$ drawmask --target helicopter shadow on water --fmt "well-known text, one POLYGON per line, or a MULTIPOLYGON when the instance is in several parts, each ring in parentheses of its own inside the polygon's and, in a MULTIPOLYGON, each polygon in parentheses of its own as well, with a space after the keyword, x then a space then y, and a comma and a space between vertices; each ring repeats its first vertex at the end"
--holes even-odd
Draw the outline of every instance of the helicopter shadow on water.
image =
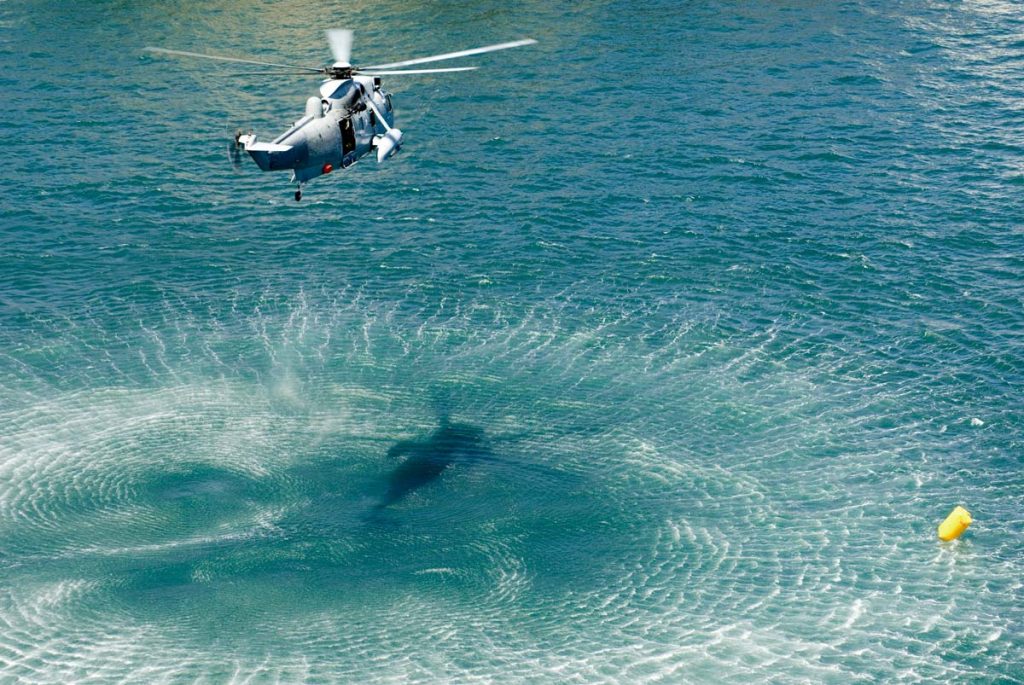
POLYGON ((557 583, 560 579, 558 562, 570 548, 581 558, 593 552, 594 530, 585 524, 565 525, 566 514, 588 504, 581 494, 590 490, 565 473, 524 452, 525 445, 536 445, 537 431, 517 433, 455 421, 442 408, 430 427, 412 437, 357 436, 319 446, 319 452, 272 476, 253 476, 196 462, 170 474, 154 473, 141 490, 163 519, 190 523, 184 535, 163 544, 146 545, 66 560, 77 569, 92 568, 113 580, 113 598, 122 611, 154 621, 178 621, 187 615, 202 625, 219 626, 219 612, 208 612, 210 606, 232 607, 232 617, 254 627, 273 612, 330 605, 428 587, 433 579, 442 584, 463 583, 466 590, 488 591, 511 538, 534 537, 543 542, 524 552, 528 565, 557 583), (280 511, 265 524, 249 527, 235 524, 262 512, 280 511), (457 567, 459 572, 423 576, 425 569, 457 567))
MULTIPOLYGON (((314 575, 321 590, 373 586, 382 591, 418 570, 423 555, 406 556, 410 542, 407 533, 451 536, 451 526, 435 527, 440 520, 473 518, 463 499, 443 477, 450 469, 500 463, 502 459, 492 452, 489 438, 481 427, 452 421, 445 414, 425 437, 393 441, 375 457, 388 465, 376 474, 353 475, 348 460, 335 457, 293 469, 281 480, 303 484, 303 500, 269 529, 252 535, 228 536, 159 549, 126 560, 122 567, 121 593, 135 606, 147 605, 155 615, 171 616, 180 602, 214 601, 213 596, 242 577, 254 588, 271 582, 280 592, 303 593, 314 575), (204 582, 196 582, 197 570, 204 582)), ((275 499, 274 486, 259 479, 240 478, 224 470, 197 466, 186 473, 162 478, 148 488, 179 515, 227 499, 221 506, 230 514, 242 513, 248 504, 275 499)), ((215 511, 192 532, 195 539, 219 520, 215 511)))
POLYGON ((467 424, 451 422, 447 415, 441 415, 438 427, 425 438, 420 440, 401 440, 387 450, 387 459, 400 461, 387 476, 385 490, 379 501, 373 506, 372 512, 379 512, 401 502, 414 493, 436 481, 456 462, 470 464, 493 459, 483 429, 467 424))
POLYGON ((356 539, 375 539, 379 528, 431 526, 442 520, 473 518, 488 507, 479 497, 499 481, 498 490, 508 496, 509 488, 519 481, 548 476, 541 465, 532 464, 508 449, 529 434, 495 432, 490 428, 454 420, 444 408, 437 412, 433 427, 415 437, 402 439, 360 436, 358 442, 382 443, 369 462, 354 453, 351 457, 336 454, 305 466, 303 480, 317 480, 319 493, 300 515, 306 525, 313 521, 325 533, 356 539), (353 468, 354 462, 361 462, 364 466, 353 468))

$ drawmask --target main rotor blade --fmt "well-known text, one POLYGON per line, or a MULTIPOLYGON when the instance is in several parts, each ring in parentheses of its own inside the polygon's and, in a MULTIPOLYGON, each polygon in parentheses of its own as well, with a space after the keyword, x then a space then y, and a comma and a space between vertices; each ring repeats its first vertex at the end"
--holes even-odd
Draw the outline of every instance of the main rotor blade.
POLYGON ((228 57, 168 49, 156 47, 145 47, 144 50, 169 55, 202 58, 230 62, 266 66, 279 67, 310 72, 323 73, 323 69, 309 67, 265 62, 253 60, 228 57))
POLYGON ((359 75, 368 76, 395 75, 406 74, 423 74, 434 73, 457 72, 475 70, 480 67, 475 66, 467 67, 445 68, 420 69, 416 70, 381 70, 375 69, 371 70, 357 69, 352 72, 359 75))
MULTIPOLYGON (((289 76, 298 76, 309 77, 313 75, 304 71, 290 71, 286 70, 272 71, 255 71, 233 72, 229 72, 230 76, 268 75, 289 76)), ((318 71, 321 76, 325 76, 325 72, 322 69, 318 71)))
POLYGON ((376 69, 384 69, 409 66, 426 63, 451 59, 518 47, 537 43, 533 38, 520 40, 449 53, 427 57, 413 59, 397 62, 367 66, 363 68, 369 70, 376 69))
POLYGON ((334 60, 345 64, 349 64, 353 39, 353 31, 345 29, 331 29, 326 31, 327 37, 334 60))

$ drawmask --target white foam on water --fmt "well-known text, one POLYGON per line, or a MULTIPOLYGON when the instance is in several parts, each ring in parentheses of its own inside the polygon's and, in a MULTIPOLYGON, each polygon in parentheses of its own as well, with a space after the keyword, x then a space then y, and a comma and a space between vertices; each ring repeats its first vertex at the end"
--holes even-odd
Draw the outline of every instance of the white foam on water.
POLYGON ((190 381, 174 364, 167 338, 151 339, 145 362, 149 374, 172 382, 152 390, 117 388, 59 395, 0 414, 13 439, 0 446, 0 511, 25 529, 23 560, 152 557, 160 564, 186 559, 182 597, 242 582, 240 570, 270 571, 252 587, 300 601, 309 547, 287 544, 313 527, 323 537, 321 559, 378 569, 379 593, 358 602, 330 596, 299 618, 274 614, 273 631, 254 621, 248 643, 198 644, 188 636, 195 617, 182 616, 181 626, 142 615, 121 586, 54 577, 38 590, 0 605, 8 636, 5 674, 75 678, 92 671, 110 679, 157 681, 189 678, 236 682, 381 681, 533 682, 702 682, 747 679, 778 671, 803 681, 866 681, 879 661, 920 680, 970 679, 984 672, 940 656, 975 641, 979 664, 1011 653, 1012 616, 982 616, 961 627, 967 603, 942 592, 967 583, 986 593, 1004 591, 1020 563, 995 567, 977 547, 931 545, 934 527, 917 505, 942 488, 943 457, 929 437, 936 427, 898 407, 908 401, 906 386, 873 384, 876 372, 821 351, 814 364, 800 366, 785 320, 699 346, 690 338, 708 333, 705 319, 680 316, 661 326, 646 349, 630 331, 649 311, 604 312, 592 325, 574 325, 569 305, 545 302, 504 328, 474 325, 474 316, 503 317, 498 304, 462 301, 402 318, 402 306, 419 307, 412 292, 406 303, 322 312, 307 301, 282 312, 270 303, 251 322, 271 369, 255 380, 190 381), (420 439, 436 428, 436 417, 419 397, 426 385, 405 389, 391 375, 404 364, 438 368, 439 386, 474 389, 461 407, 490 434, 509 434, 504 464, 452 470, 406 502, 368 542, 351 535, 329 513, 334 500, 307 514, 334 491, 310 494, 283 473, 312 451, 371 446, 376 458, 399 439, 420 439), (177 501, 212 502, 264 481, 285 503, 247 505, 190 529, 167 526, 177 501), (161 469, 199 465, 217 470, 183 493, 153 480, 161 469), (546 558, 529 547, 551 511, 580 517, 553 520, 568 531, 546 558), (333 358, 389 381, 378 385, 316 377, 333 358), (537 494, 558 493, 565 510, 528 511, 547 504, 537 494), (393 555, 398 571, 368 553, 379 543, 393 555), (446 552, 409 562, 424 543, 446 552), (483 502, 508 504, 500 515, 484 511, 483 502), (551 558, 563 562, 572 579, 564 582, 551 558), (200 553, 202 547, 225 548, 224 558, 200 553), (273 540, 284 548, 267 550, 257 543, 273 540), (96 598, 119 601, 106 611, 96 598))
POLYGON ((454 575, 460 573, 457 569, 445 567, 433 568, 423 569, 415 572, 416 575, 432 574, 447 575, 454 575))

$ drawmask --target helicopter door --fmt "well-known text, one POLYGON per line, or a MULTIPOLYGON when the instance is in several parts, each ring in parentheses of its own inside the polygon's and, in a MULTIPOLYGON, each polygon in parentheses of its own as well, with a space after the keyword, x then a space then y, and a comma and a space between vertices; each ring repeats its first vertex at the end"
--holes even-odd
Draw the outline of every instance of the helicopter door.
POLYGON ((355 133, 352 124, 351 118, 342 118, 339 124, 341 132, 342 144, 342 152, 343 156, 348 154, 354 150, 356 146, 355 133))

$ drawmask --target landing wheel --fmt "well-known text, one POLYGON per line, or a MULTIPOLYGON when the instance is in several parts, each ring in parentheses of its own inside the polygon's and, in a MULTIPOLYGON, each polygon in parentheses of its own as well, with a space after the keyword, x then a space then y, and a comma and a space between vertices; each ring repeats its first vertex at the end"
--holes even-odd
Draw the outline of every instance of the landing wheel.
POLYGON ((295 191, 294 197, 296 202, 300 201, 302 196, 302 192, 301 189, 299 189, 295 191))

